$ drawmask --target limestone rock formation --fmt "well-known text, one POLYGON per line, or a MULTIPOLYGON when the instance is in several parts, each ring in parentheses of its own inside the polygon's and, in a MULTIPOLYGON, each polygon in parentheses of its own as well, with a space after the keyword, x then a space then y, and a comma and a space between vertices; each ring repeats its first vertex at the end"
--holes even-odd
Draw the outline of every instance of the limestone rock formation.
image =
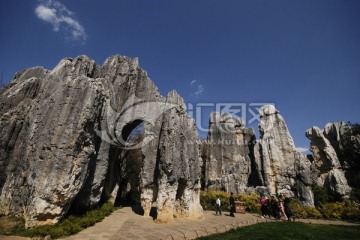
POLYGON ((343 122, 327 123, 323 131, 324 137, 326 137, 335 151, 344 173, 350 187, 354 187, 356 188, 360 187, 360 173, 358 170, 357 163, 359 158, 360 140, 360 134, 353 130, 351 125, 347 123, 343 122))
POLYGON ((343 138, 345 133, 349 128, 349 126, 344 122, 337 122, 335 123, 327 123, 323 131, 324 137, 328 139, 331 145, 334 149, 336 153, 340 163, 343 168, 347 168, 348 163, 347 162, 346 158, 344 155, 344 147, 343 138))
MULTIPOLYGON (((342 196, 346 196, 350 193, 351 189, 349 186, 342 167, 338 158, 338 156, 333 146, 335 146, 340 147, 333 138, 333 145, 330 142, 325 136, 322 130, 315 126, 307 130, 306 135, 311 141, 311 151, 313 155, 315 165, 318 171, 318 176, 316 183, 320 186, 325 187, 342 196)), ((325 133, 329 136, 334 136, 340 141, 339 128, 340 125, 333 125, 329 124, 326 128, 325 133), (336 134, 329 134, 334 133, 336 134)))
POLYGON ((174 150, 184 144, 185 139, 197 139, 197 134, 193 122, 184 112, 181 98, 176 93, 170 93, 167 99, 161 96, 153 82, 148 78, 146 72, 139 67, 138 60, 120 56, 109 57, 101 67, 86 56, 80 56, 74 59, 66 57, 51 71, 38 67, 28 69, 16 74, 10 84, 0 94, 0 214, 24 215, 27 227, 56 223, 68 211, 90 208, 114 196, 121 196, 113 190, 124 191, 124 185, 129 184, 129 180, 121 176, 124 166, 128 169, 129 164, 123 164, 125 153, 136 149, 136 162, 139 167, 135 172, 139 173, 139 178, 134 188, 138 188, 140 202, 145 214, 149 214, 152 204, 156 202, 160 218, 171 220, 174 215, 178 217, 201 217, 202 211, 199 201, 200 158, 197 144, 182 149, 181 153, 174 150), (127 141, 132 132, 139 124, 143 124, 145 139, 139 143, 132 145, 127 141), (171 190, 166 186, 174 186, 171 190))
POLYGON ((209 132, 203 148, 205 183, 205 188, 216 190, 225 190, 229 192, 242 193, 247 189, 251 171, 251 157, 252 149, 255 139, 255 135, 253 129, 249 128, 245 128, 242 119, 235 119, 228 114, 220 115, 220 113, 214 112, 210 114, 209 127, 209 132))
POLYGON ((197 218, 202 215, 202 210, 199 199, 200 195, 200 182, 201 166, 199 146, 196 142, 198 138, 196 131, 195 121, 185 113, 186 108, 182 98, 174 91, 168 94, 166 104, 174 104, 178 107, 171 109, 163 115, 163 123, 160 131, 159 152, 159 157, 162 161, 159 162, 158 194, 157 200, 158 212, 157 220, 163 222, 168 222, 172 220, 173 216, 180 218, 184 217, 191 218, 197 218))
POLYGON ((259 194, 285 194, 296 195, 306 204, 313 205, 313 194, 311 190, 311 186, 314 181, 315 175, 313 174, 314 168, 312 163, 295 149, 295 145, 284 120, 275 107, 270 105, 260 107, 259 113, 261 121, 259 126, 260 134, 260 140, 256 142, 254 131, 251 129, 244 128, 242 120, 233 118, 227 114, 212 113, 210 117, 209 132, 202 151, 204 166, 204 188, 208 189, 223 190, 230 192, 243 193, 256 192, 259 194))
POLYGON ((287 193, 292 195, 295 194, 301 197, 304 202, 311 205, 313 204, 313 195, 310 186, 312 184, 311 169, 311 164, 307 158, 306 158, 296 150, 295 145, 284 120, 277 109, 271 105, 265 105, 259 109, 260 119, 259 131, 260 133, 260 139, 256 144, 254 148, 255 162, 255 168, 258 174, 260 184, 269 188, 271 193, 274 194, 287 193))

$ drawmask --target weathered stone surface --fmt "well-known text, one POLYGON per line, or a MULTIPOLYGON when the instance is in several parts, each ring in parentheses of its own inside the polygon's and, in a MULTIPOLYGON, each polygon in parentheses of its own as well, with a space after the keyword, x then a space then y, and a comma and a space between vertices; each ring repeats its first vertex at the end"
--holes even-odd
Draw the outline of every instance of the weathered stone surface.
POLYGON ((210 114, 209 128, 209 132, 203 148, 205 180, 205 188, 209 189, 224 190, 229 192, 242 193, 245 191, 248 186, 249 178, 251 171, 251 158, 252 147, 255 140, 255 135, 253 129, 244 128, 244 125, 241 119, 235 119, 227 114, 221 115, 218 113, 214 112, 210 114))
MULTIPOLYGON (((324 135, 322 130, 315 126, 307 130, 306 135, 311 141, 311 147, 310 149, 313 154, 314 162, 316 167, 318 171, 317 185, 325 187, 330 189, 336 193, 342 196, 349 194, 351 188, 349 187, 342 168, 335 150, 330 142, 324 135)), ((327 132, 329 135, 329 127, 327 132)))
POLYGON ((197 218, 202 217, 202 208, 199 201, 200 191, 201 157, 200 159, 199 145, 196 142, 198 138, 196 131, 195 121, 186 114, 186 108, 182 98, 174 91, 168 93, 166 103, 178 105, 171 109, 163 115, 163 122, 160 133, 158 166, 159 165, 158 191, 157 200, 158 212, 157 221, 164 222, 171 222, 173 217, 182 218, 197 218))
POLYGON ((343 122, 336 122, 334 123, 330 123, 326 124, 323 132, 324 136, 328 139, 335 151, 349 185, 349 186, 358 188, 360 185, 360 173, 357 169, 352 167, 352 163, 354 159, 357 159, 356 155, 352 157, 348 149, 360 149, 360 136, 358 133, 357 135, 352 133, 351 128, 347 123, 343 122), (350 137, 350 139, 346 138, 350 137))
POLYGON ((293 195, 295 194, 301 197, 304 202, 308 204, 313 204, 313 195, 310 188, 312 181, 310 168, 311 164, 308 159, 303 156, 295 149, 295 145, 284 120, 277 109, 271 105, 267 105, 260 108, 259 112, 261 121, 259 127, 260 137, 260 141, 257 142, 254 148, 255 162, 255 168, 258 174, 259 184, 264 186, 269 187, 271 194, 278 194, 285 193, 293 195))
MULTIPOLYGON (((124 164, 126 153, 123 146, 128 147, 126 140, 132 130, 142 122, 144 126, 145 138, 134 156, 139 156, 141 164, 139 171, 138 187, 141 196, 139 200, 146 214, 149 214, 152 204, 156 201, 160 219, 166 215, 163 209, 170 206, 169 215, 180 217, 200 217, 202 211, 199 201, 200 162, 196 142, 178 152, 168 141, 176 142, 178 148, 187 138, 196 139, 197 135, 192 121, 183 111, 171 110, 162 117, 161 115, 173 107, 166 107, 165 98, 161 96, 153 82, 148 78, 146 72, 139 67, 138 60, 120 56, 109 57, 101 67, 86 56, 81 56, 74 59, 64 58, 51 72, 40 67, 32 68, 16 74, 11 84, 2 91, 0 109, 0 214, 24 215, 27 227, 56 223, 69 210, 86 209, 106 200, 120 195, 113 190, 124 191, 124 178, 120 176, 124 168, 128 168, 129 164, 124 164), (162 197, 171 192, 166 186, 174 184, 181 187, 175 187, 175 197, 170 197, 165 201, 161 201, 162 197), (162 127, 167 126, 171 131, 171 124, 179 127, 173 127, 173 133, 168 139, 162 127), (168 162, 182 165, 169 175, 171 167, 168 162), (172 147, 172 151, 158 148, 172 147), (187 129, 186 133, 179 135, 183 129, 187 129)), ((180 105, 180 98, 172 92, 168 97, 168 101, 180 105)))
POLYGON ((324 137, 326 137, 327 138, 334 149, 338 157, 340 163, 342 167, 346 167, 347 163, 343 153, 344 149, 343 142, 343 138, 344 134, 348 129, 349 128, 345 122, 338 122, 334 123, 327 123, 323 131, 324 137))
POLYGON ((267 195, 272 194, 285 194, 296 195, 306 204, 313 205, 313 194, 311 190, 311 186, 316 176, 313 174, 314 168, 312 163, 295 149, 295 145, 286 125, 284 120, 275 107, 271 105, 260 108, 259 113, 261 120, 259 127, 260 133, 260 140, 256 142, 253 130, 244 128, 241 120, 233 119, 229 114, 222 115, 213 112, 210 116, 209 132, 206 140, 203 145, 202 153, 204 162, 204 187, 208 189, 225 190, 229 192, 244 193, 254 192, 267 195))

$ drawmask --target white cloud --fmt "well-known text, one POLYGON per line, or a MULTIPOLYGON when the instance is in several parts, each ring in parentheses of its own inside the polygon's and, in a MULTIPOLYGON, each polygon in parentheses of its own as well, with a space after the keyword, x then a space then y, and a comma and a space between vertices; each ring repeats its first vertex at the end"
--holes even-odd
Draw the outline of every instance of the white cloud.
POLYGON ((198 84, 197 89, 194 93, 194 95, 201 95, 199 94, 203 93, 204 89, 203 85, 199 85, 198 84))
POLYGON ((55 9, 51 9, 46 7, 42 5, 39 5, 35 10, 36 15, 41 19, 45 21, 51 22, 55 21, 56 17, 56 11, 55 9))
POLYGON ((194 85, 197 81, 198 80, 192 80, 190 83, 190 85, 194 85))
POLYGON ((297 151, 301 153, 305 153, 309 151, 309 148, 303 147, 300 147, 296 148, 297 151))
POLYGON ((194 96, 194 95, 197 96, 203 93, 204 91, 204 89, 203 85, 199 84, 196 83, 199 81, 195 80, 192 80, 190 83, 192 91, 194 91, 189 95, 194 96))
POLYGON ((54 0, 45 0, 39 1, 40 3, 35 9, 35 13, 38 18, 46 22, 50 23, 53 27, 53 31, 59 31, 60 29, 65 33, 66 37, 73 40, 77 40, 84 41, 87 39, 87 35, 83 26, 74 18, 74 14, 66 8, 63 4, 58 1, 54 0))

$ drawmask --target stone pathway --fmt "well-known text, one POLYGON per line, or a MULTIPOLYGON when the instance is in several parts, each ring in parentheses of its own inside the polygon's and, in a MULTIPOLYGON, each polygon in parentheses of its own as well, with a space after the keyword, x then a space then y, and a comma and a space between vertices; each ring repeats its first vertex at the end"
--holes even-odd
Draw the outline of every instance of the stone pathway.
MULTIPOLYGON (((248 213, 244 214, 237 213, 235 218, 223 214, 222 216, 215 216, 213 211, 204 211, 204 219, 193 220, 175 219, 173 223, 165 224, 156 223, 149 217, 144 217, 136 214, 128 207, 116 211, 102 221, 70 237, 62 238, 64 240, 151 240, 161 240, 194 239, 198 237, 227 231, 234 228, 265 221, 276 221, 261 218, 257 215, 248 213)), ((296 221, 318 224, 359 225, 341 221, 335 221, 307 219, 297 219, 296 221)), ((0 235, 0 239, 7 240, 24 240, 30 238, 24 238, 12 236, 8 237, 0 235)))
POLYGON ((175 219, 173 223, 163 224, 165 223, 156 223, 149 217, 143 217, 132 212, 131 208, 124 208, 115 212, 98 224, 70 237, 63 238, 69 240, 78 240, 82 239, 93 240, 103 240, 107 239, 112 240, 138 240, 192 239, 210 234, 224 232, 232 228, 254 223, 261 220, 258 215, 248 214, 236 214, 235 218, 223 214, 222 216, 215 216, 214 212, 206 211, 204 213, 205 218, 195 220, 175 219))

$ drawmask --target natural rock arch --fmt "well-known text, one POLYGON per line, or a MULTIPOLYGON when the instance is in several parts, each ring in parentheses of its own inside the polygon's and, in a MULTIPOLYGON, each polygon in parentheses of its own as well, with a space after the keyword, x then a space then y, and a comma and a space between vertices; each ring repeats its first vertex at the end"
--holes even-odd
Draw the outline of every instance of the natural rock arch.
MULTIPOLYGON (((198 137, 193 121, 184 110, 185 106, 182 99, 176 92, 172 92, 165 98, 161 96, 153 82, 148 78, 146 72, 139 67, 138 60, 120 56, 109 57, 102 66, 97 65, 94 61, 85 56, 80 56, 74 59, 64 58, 51 72, 39 67, 28 69, 16 74, 10 85, 1 93, 0 124, 0 167, 0 214, 24 216, 27 227, 54 224, 70 210, 75 208, 84 209, 92 208, 110 197, 116 183, 116 175, 113 170, 117 164, 116 157, 120 156, 121 151, 114 147, 114 137, 122 135, 122 127, 128 123, 139 119, 143 121, 146 134, 146 143, 141 146, 142 164, 139 176, 140 202, 145 215, 149 215, 152 205, 156 200, 158 211, 158 219, 165 219, 170 222, 174 215, 178 217, 202 217, 202 209, 199 201, 200 177, 200 158, 197 145, 188 146, 178 155, 166 150, 170 142, 185 142, 186 138, 195 141, 198 137), (168 182, 175 183, 181 178, 185 179, 187 185, 179 204, 172 208, 168 215, 164 218, 163 206, 159 196, 166 196, 168 182), (169 175, 169 162, 183 166, 169 175), (162 104, 173 104, 177 106, 170 111, 163 111, 162 104), (168 130, 174 133, 171 137, 166 134, 168 130), (156 103, 157 107, 150 104, 140 105, 144 103, 156 103), (175 119, 175 124, 166 124, 175 119), (112 128, 121 132, 112 132, 112 128), (162 114, 157 114, 157 108, 162 114)), ((167 206, 175 206, 176 199, 166 199, 167 206)))

